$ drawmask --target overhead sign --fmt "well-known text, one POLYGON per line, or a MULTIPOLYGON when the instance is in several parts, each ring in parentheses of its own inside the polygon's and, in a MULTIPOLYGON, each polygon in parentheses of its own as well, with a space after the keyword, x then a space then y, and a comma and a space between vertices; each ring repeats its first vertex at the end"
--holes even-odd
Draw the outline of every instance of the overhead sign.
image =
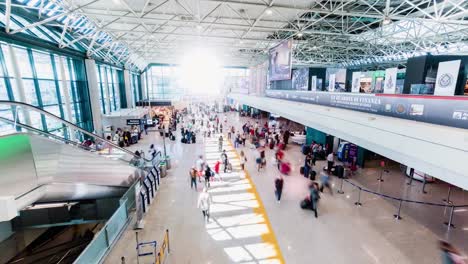
POLYGON ((360 82, 361 72, 353 72, 352 77, 352 87, 351 91, 354 93, 359 93, 360 91, 360 82))
POLYGON ((398 68, 389 68, 385 70, 385 76, 384 89, 384 93, 389 94, 395 94, 396 92, 396 84, 397 78, 398 68))
POLYGON ((316 91, 317 89, 317 76, 312 76, 311 81, 311 89, 312 91, 316 91))
POLYGON ((435 86, 434 95, 443 96, 453 96, 455 93, 456 86, 461 60, 456 60, 452 61, 440 62, 439 64, 435 86))
POLYGON ((127 119, 127 125, 140 125, 141 123, 141 119, 127 119))
POLYGON ((335 87, 336 75, 334 74, 330 74, 329 79, 329 86, 328 91, 332 92, 335 91, 335 87))
POLYGON ((423 122, 468 129, 468 98, 462 96, 453 98, 455 100, 443 99, 432 96, 369 94, 340 93, 322 92, 315 92, 276 90, 266 91, 266 96, 275 98, 334 107, 358 111, 375 114, 399 118, 423 122))
POLYGON ((269 50, 269 63, 270 61, 269 70, 269 81, 282 80, 287 80, 291 79, 292 61, 292 39, 290 39, 281 43, 275 47, 269 50))

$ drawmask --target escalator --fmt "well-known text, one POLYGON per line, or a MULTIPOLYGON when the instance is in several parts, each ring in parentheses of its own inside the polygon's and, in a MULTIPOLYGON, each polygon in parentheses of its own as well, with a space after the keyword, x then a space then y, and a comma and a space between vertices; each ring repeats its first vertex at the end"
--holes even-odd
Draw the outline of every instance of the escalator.
POLYGON ((144 173, 144 168, 152 166, 161 160, 160 152, 151 160, 138 157, 132 152, 117 145, 99 136, 41 109, 21 102, 5 101, 0 101, 0 108, 11 107, 15 116, 11 118, 0 117, 1 125, 10 127, 10 134, 0 136, 0 169, 2 173, 0 177, 0 200, 10 209, 0 213, 0 222, 10 220, 17 215, 18 211, 34 203, 59 202, 67 202, 121 196, 130 185, 144 173), (26 116, 34 114, 47 122, 59 123, 61 128, 54 134, 45 131, 40 127, 25 124, 26 116), (84 140, 95 142, 90 147, 80 143, 84 140), (138 164, 137 168, 130 164, 138 164), (130 162, 137 159, 138 163, 130 162))
POLYGON ((24 103, 8 101, 0 101, 0 109, 11 108, 13 116, 0 115, 0 201, 0 238, 0 263, 72 263, 95 237, 119 205, 120 198, 137 180, 147 174, 146 169, 158 165, 162 158, 160 151, 151 160, 138 157, 132 152, 44 110, 24 103), (48 124, 59 124, 59 128, 52 133, 45 131, 40 125, 32 125, 29 116, 33 116, 48 124), (83 145, 82 141, 93 142, 93 145, 83 145))

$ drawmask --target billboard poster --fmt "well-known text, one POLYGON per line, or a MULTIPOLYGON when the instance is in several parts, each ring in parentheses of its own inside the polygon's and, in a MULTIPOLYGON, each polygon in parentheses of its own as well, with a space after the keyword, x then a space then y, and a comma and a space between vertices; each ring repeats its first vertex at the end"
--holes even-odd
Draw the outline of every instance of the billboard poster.
POLYGON ((334 75, 334 85, 333 89, 328 91, 335 91, 344 92, 346 91, 345 87, 346 81, 346 69, 338 68, 327 68, 326 71, 326 79, 328 80, 329 88, 332 77, 331 79, 331 75, 334 75))
POLYGON ((434 95, 445 96, 452 96, 455 94, 455 90, 459 71, 460 67, 461 60, 456 60, 452 61, 440 62, 439 64, 435 86, 434 95))
POLYGON ((312 91, 316 91, 317 89, 317 76, 312 76, 311 81, 311 89, 312 91))
POLYGON ((457 96, 455 100, 445 99, 437 99, 437 97, 430 96, 426 97, 406 95, 364 94, 328 92, 292 91, 270 90, 265 95, 269 97, 307 103, 333 107, 363 112, 392 117, 447 126, 468 129, 468 98, 463 96, 457 96))
POLYGON ((291 79, 292 61, 292 39, 281 43, 269 51, 269 61, 270 65, 269 70, 269 81, 283 80, 287 80, 291 79))
POLYGON ((292 86, 293 90, 308 90, 309 80, 309 68, 301 68, 297 69, 294 69, 292 73, 292 86))
POLYGON ((335 76, 336 78, 335 74, 330 74, 329 77, 329 84, 328 91, 332 92, 335 91, 335 76))
POLYGON ((352 87, 351 91, 354 93, 359 93, 360 91, 360 82, 361 72, 353 72, 352 77, 352 87))
POLYGON ((385 70, 385 76, 384 89, 384 93, 389 94, 394 94, 396 93, 396 89, 397 79, 398 68, 389 68, 385 70))

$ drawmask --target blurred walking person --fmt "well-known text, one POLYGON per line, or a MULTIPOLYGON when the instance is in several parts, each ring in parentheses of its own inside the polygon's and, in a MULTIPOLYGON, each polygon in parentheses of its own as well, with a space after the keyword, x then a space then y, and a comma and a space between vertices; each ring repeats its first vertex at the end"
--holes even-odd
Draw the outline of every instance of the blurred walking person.
POLYGON ((275 192, 278 204, 279 203, 280 203, 283 187, 284 181, 283 177, 280 175, 275 179, 275 192))
POLYGON ((202 192, 202 194, 201 192, 198 199, 198 203, 197 207, 201 209, 202 211, 203 216, 207 223, 209 222, 210 208, 212 201, 211 195, 208 193, 208 189, 205 187, 202 192))
POLYGON ((191 190, 194 186, 195 188, 196 191, 197 189, 197 181, 196 183, 197 175, 197 171, 195 167, 192 167, 189 173, 191 184, 191 190))
POLYGON ((328 173, 322 172, 321 171, 320 180, 321 181, 320 192, 324 193, 323 192, 324 188, 330 189, 329 190, 331 195, 333 195, 333 192, 330 183, 330 177, 328 173))
POLYGON ((309 197, 311 204, 311 208, 314 212, 315 213, 315 217, 318 218, 318 202, 320 198, 319 190, 319 186, 318 183, 314 182, 313 182, 311 187, 310 190, 310 197, 309 197))
POLYGON ((466 263, 463 256, 462 256, 460 252, 449 243, 445 241, 440 240, 439 243, 439 247, 441 251, 442 264, 464 264, 466 263))
POLYGON ((246 170, 245 169, 245 164, 247 161, 247 159, 243 150, 241 150, 240 155, 240 166, 242 171, 246 170))

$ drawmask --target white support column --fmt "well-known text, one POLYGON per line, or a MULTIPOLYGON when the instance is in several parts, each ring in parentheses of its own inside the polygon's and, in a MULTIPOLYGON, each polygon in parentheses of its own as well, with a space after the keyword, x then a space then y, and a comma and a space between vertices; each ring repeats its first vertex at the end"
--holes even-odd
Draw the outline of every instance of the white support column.
MULTIPOLYGON (((123 108, 122 107, 120 99, 120 87, 114 85, 114 97, 117 102, 119 102, 119 108, 123 108)), ((119 84, 118 73, 118 71, 115 71, 115 74, 111 75, 113 76, 113 83, 115 84, 119 84)))
POLYGON ((104 91, 106 95, 106 102, 105 104, 106 114, 109 114, 111 111, 111 104, 112 106, 110 95, 108 80, 108 75, 107 70, 108 69, 104 68, 104 78, 103 83, 104 87, 104 91))
MULTIPOLYGON (((18 91, 19 98, 18 98, 21 102, 29 104, 30 103, 28 99, 26 97, 25 89, 20 69, 17 67, 19 66, 15 51, 11 45, 8 45, 8 49, 10 57, 10 60, 12 64, 13 73, 12 73, 15 80, 18 91)), ((31 126, 31 120, 29 111, 23 107, 22 111, 24 119, 24 123, 27 125, 31 126)))
POLYGON ((142 98, 139 99, 142 100, 148 99, 147 92, 146 80, 145 78, 147 74, 147 72, 145 73, 140 75, 141 84, 142 94, 142 98))
POLYGON ((86 59, 85 61, 88 84, 90 97, 90 103, 92 112, 93 122, 94 129, 98 135, 102 135, 102 121, 101 106, 100 108, 101 103, 99 98, 100 96, 100 91, 98 83, 97 67, 96 66, 95 60, 90 59, 86 59))
POLYGON ((124 74, 125 90, 126 96, 127 108, 134 108, 135 106, 135 102, 133 102, 133 93, 130 78, 130 73, 128 70, 124 70, 124 74))
MULTIPOLYGON (((62 78, 61 82, 62 90, 61 92, 64 96, 65 110, 66 116, 66 120, 72 123, 73 123, 73 115, 71 106, 71 102, 70 100, 71 96, 69 92, 70 90, 70 84, 66 79, 66 72, 63 60, 63 58, 59 56, 59 68, 61 75, 60 75, 62 78)), ((75 140, 75 132, 76 131, 71 128, 67 128, 69 129, 70 136, 70 140, 73 141, 75 140)))

